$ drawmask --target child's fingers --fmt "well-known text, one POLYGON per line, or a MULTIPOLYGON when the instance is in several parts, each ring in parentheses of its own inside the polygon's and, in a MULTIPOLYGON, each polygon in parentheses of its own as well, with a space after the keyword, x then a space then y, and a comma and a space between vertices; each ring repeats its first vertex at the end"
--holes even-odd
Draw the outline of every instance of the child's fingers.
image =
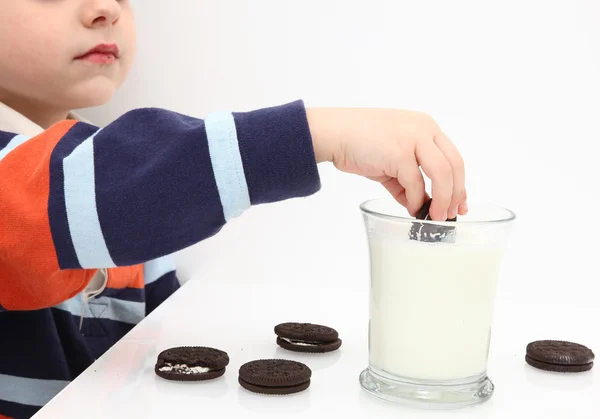
POLYGON ((445 221, 448 217, 448 211, 452 200, 453 192, 453 172, 450 164, 442 152, 432 140, 427 141, 422 141, 417 144, 416 152, 418 161, 426 175, 432 180, 432 196, 433 200, 431 205, 430 214, 433 219, 437 221, 445 221))
POLYGON ((467 193, 465 188, 464 199, 464 200, 459 206, 459 208, 458 213, 461 215, 466 215, 468 211, 467 198, 467 193))
POLYGON ((394 162, 393 166, 396 170, 394 174, 399 184, 404 188, 407 201, 407 205, 405 205, 411 215, 414 216, 425 201, 426 198, 425 183, 417 162, 413 156, 405 156, 405 158, 399 159, 402 161, 394 162))
POLYGON ((458 213, 459 205, 466 201, 465 180, 465 172, 463 159, 458 150, 448 137, 444 134, 440 132, 434 139, 435 143, 446 158, 452 168, 453 180, 453 192, 448 214, 448 218, 454 218, 458 213))

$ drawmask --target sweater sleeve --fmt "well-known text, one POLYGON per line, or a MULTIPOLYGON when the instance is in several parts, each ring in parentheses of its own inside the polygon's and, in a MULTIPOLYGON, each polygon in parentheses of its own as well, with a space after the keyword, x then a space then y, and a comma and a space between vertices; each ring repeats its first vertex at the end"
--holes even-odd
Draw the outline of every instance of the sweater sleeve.
POLYGON ((102 129, 83 122, 63 121, 32 138, 0 132, 0 306, 7 310, 49 307, 74 296, 85 287, 97 269, 139 264, 171 254, 216 234, 228 220, 238 216, 250 206, 310 195, 319 190, 320 182, 304 105, 300 100, 281 106, 240 113, 222 112, 210 114, 203 120, 156 108, 139 109, 129 112, 102 129))

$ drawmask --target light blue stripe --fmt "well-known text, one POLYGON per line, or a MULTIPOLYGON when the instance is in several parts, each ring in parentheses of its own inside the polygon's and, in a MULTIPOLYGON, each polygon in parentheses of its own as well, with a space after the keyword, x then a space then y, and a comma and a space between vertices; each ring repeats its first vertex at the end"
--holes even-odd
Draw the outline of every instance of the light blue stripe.
MULTIPOLYGON (((79 317, 81 316, 83 304, 83 298, 82 294, 78 294, 70 299, 63 302, 53 307, 54 308, 69 312, 73 315, 79 317)), ((90 311, 90 316, 92 316, 90 311)), ((85 318, 85 313, 84 316, 85 318)))
POLYGON ((250 198, 239 147, 235 123, 233 115, 227 112, 216 112, 207 116, 205 120, 205 126, 207 134, 209 150, 215 178, 226 222, 227 221, 242 214, 244 210, 250 207, 250 198))
MULTIPOLYGON (((106 297, 97 297, 90 300, 87 305, 83 317, 86 319, 104 319, 118 321, 130 324, 138 324, 145 316, 145 303, 122 300, 106 297)), ((52 308, 69 312, 74 316, 81 317, 83 305, 83 298, 81 294, 78 295, 52 308)))
POLYGON ((144 281, 146 285, 156 281, 166 274, 175 270, 176 269, 174 261, 172 256, 168 255, 145 263, 144 266, 144 281))
POLYGON ((96 206, 93 142, 94 138, 100 131, 99 129, 95 134, 84 141, 63 161, 65 204, 70 233, 79 263, 82 268, 102 268, 115 267, 106 245, 101 228, 96 206))
POLYGON ((42 406, 46 404, 69 384, 69 381, 57 380, 46 380, 29 378, 0 374, 0 400, 32 406, 42 406))
POLYGON ((24 143, 30 139, 30 137, 22 135, 16 135, 16 136, 12 138, 4 148, 0 150, 0 161, 5 157, 12 151, 20 145, 24 143))

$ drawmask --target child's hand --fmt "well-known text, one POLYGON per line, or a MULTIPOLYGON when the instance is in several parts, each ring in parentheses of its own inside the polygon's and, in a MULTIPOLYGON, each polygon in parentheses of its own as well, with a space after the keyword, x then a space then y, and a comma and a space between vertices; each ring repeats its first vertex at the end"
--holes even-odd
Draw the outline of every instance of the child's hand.
POLYGON ((467 213, 464 164, 460 153, 431 117, 419 112, 385 109, 308 108, 307 113, 316 155, 317 162, 330 161, 341 171, 358 174, 381 183, 413 217, 428 197, 420 167, 432 181, 432 203, 430 214, 434 220, 440 221, 467 213))

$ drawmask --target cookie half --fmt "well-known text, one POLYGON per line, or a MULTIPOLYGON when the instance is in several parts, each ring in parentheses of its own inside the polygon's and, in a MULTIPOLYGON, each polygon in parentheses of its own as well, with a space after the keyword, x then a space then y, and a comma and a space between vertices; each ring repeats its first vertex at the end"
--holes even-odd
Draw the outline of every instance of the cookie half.
MULTIPOLYGON (((417 241, 428 242, 454 242, 455 238, 455 227, 449 226, 431 224, 414 222, 409 232, 409 239, 417 241)), ((432 201, 432 199, 430 199, 424 203, 417 213, 415 217, 420 220, 431 220, 429 213, 432 201)), ((445 220, 454 222, 457 221, 457 217, 445 220)))
POLYGON ((530 365, 541 370, 559 372, 584 372, 592 369, 595 356, 592 350, 583 345, 572 342, 553 340, 541 340, 532 342, 527 345, 525 361, 530 365))
POLYGON ((241 386, 247 390, 260 394, 275 395, 283 395, 297 393, 306 390, 310 385, 310 381, 312 373, 309 367, 302 363, 295 361, 279 359, 263 359, 251 361, 245 364, 240 367, 238 381, 241 386))
POLYGON ((229 358, 227 353, 218 349, 207 347, 176 347, 165 350, 158 355, 157 362, 155 366, 155 373, 160 377, 168 380, 183 381, 199 381, 208 380, 220 377, 225 373, 225 369, 229 362, 229 358))
POLYGON ((342 341, 339 337, 337 331, 331 327, 309 323, 303 323, 287 322, 275 326, 274 331, 277 336, 276 344, 285 349, 297 352, 318 353, 322 353, 334 351, 341 347, 342 341))

